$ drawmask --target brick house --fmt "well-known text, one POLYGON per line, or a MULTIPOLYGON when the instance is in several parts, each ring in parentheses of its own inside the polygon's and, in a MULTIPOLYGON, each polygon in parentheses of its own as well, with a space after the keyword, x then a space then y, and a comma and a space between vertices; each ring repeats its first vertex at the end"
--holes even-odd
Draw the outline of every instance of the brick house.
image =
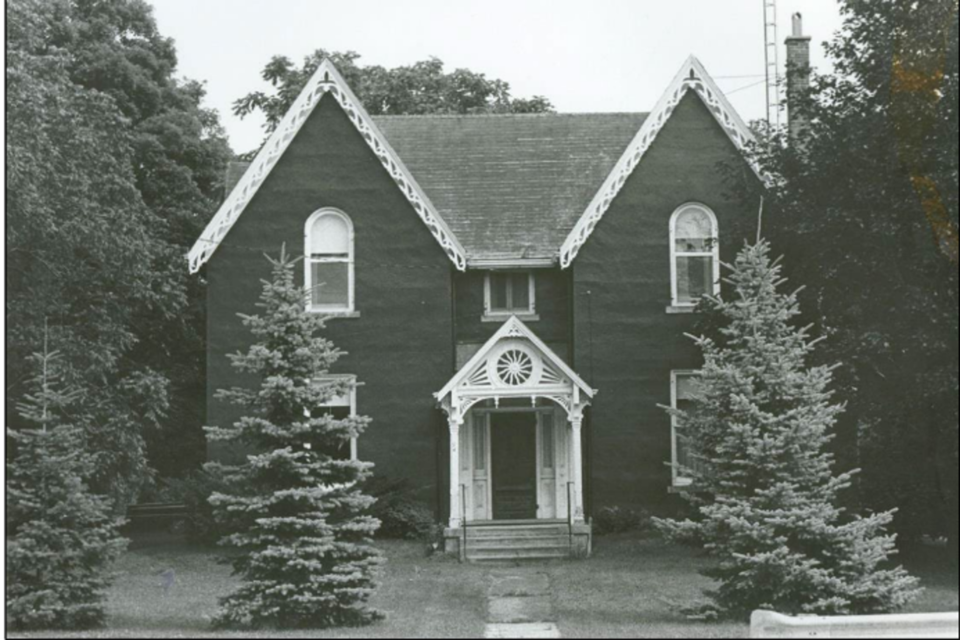
MULTIPOLYGON (((684 445, 663 405, 682 405, 689 380, 700 364, 698 350, 685 333, 694 330, 698 297, 720 290, 719 269, 755 230, 762 182, 741 154, 753 136, 701 64, 693 57, 685 62, 652 111, 633 113, 370 117, 332 64, 323 62, 264 147, 247 167, 189 255, 191 269, 207 278, 207 425, 226 425, 238 418, 236 408, 213 400, 215 390, 244 382, 225 356, 244 348, 250 339, 236 314, 252 313, 269 266, 261 254, 277 254, 282 243, 304 257, 303 284, 312 290, 308 311, 330 315, 326 334, 345 352, 334 375, 354 376, 361 383, 350 397, 332 401, 339 409, 373 417, 369 430, 351 446, 351 454, 375 463, 378 475, 409 478, 447 526, 450 546, 455 548, 465 525, 565 523, 579 536, 589 538, 589 516, 605 505, 668 511, 689 481, 670 464, 685 461, 684 445)), ((217 448, 209 456, 229 460, 241 453, 217 448)))

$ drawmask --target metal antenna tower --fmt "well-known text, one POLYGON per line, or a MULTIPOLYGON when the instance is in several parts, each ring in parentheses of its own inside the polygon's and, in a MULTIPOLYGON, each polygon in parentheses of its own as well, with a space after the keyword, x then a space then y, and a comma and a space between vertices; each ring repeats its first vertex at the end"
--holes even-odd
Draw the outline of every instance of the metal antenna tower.
POLYGON ((779 128, 781 124, 780 77, 779 70, 779 45, 777 35, 777 0, 763 0, 764 4, 765 73, 766 77, 766 107, 768 124, 773 127, 779 128))

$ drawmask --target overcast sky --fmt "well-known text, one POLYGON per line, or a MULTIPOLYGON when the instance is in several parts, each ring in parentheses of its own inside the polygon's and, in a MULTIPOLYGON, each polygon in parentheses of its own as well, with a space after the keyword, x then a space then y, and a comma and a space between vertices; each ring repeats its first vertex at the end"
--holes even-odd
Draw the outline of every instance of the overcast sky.
MULTIPOLYGON (((208 104, 219 111, 235 151, 242 152, 257 146, 263 137, 261 118, 251 117, 241 120, 231 114, 232 101, 253 90, 266 88, 259 74, 272 55, 283 54, 298 62, 316 48, 361 53, 361 63, 394 67, 437 56, 451 69, 462 67, 510 82, 514 96, 546 95, 560 112, 650 111, 688 55, 697 55, 744 118, 750 121, 764 116, 763 0, 482 0, 263 0, 152 0, 161 33, 176 40, 180 75, 207 82, 208 104)), ((803 11, 806 34, 813 36, 813 65, 823 70, 822 44, 841 24, 837 0, 779 0, 778 14, 781 66, 783 62, 783 40, 790 32, 790 15, 803 11)))

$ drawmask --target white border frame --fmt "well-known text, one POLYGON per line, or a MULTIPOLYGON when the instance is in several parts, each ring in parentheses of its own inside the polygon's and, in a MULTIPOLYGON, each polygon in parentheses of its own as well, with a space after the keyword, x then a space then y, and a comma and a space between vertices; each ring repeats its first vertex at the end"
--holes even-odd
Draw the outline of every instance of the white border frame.
POLYGON ((673 308, 678 309, 695 308, 699 302, 679 302, 677 259, 681 257, 708 257, 708 252, 678 252, 676 248, 676 230, 678 218, 685 212, 696 209, 706 213, 711 222, 712 245, 710 253, 713 259, 713 296, 719 295, 721 290, 720 265, 720 246, 718 218, 711 208, 701 202, 688 202, 677 208, 671 216, 669 226, 671 292, 671 304, 673 308))
POLYGON ((355 312, 355 230, 351 219, 346 213, 339 209, 331 207, 325 207, 316 211, 309 216, 304 227, 304 279, 305 289, 308 293, 306 312, 334 315, 345 314, 351 314, 355 312), (348 266, 348 303, 346 307, 320 306, 315 306, 312 301, 312 287, 313 289, 311 267, 314 262, 325 263, 341 263, 346 262, 348 266), (332 259, 313 259, 310 250, 311 228, 318 219, 331 214, 340 218, 346 223, 348 231, 348 256, 346 260, 340 258, 332 259))
MULTIPOLYGON (((689 487, 693 485, 693 479, 679 475, 678 460, 677 433, 678 421, 676 415, 671 415, 671 463, 672 487, 677 488, 689 487)), ((678 379, 685 376, 692 377, 698 377, 702 374, 700 370, 678 369, 680 370, 672 370, 670 375, 671 393, 670 405, 673 410, 677 410, 678 394, 678 379)))
POLYGON ((535 275, 533 270, 520 270, 487 271, 484 277, 484 317, 494 319, 506 319, 515 315, 522 318, 528 318, 536 315, 536 298, 535 275), (512 309, 500 310, 493 310, 492 303, 491 279, 494 274, 508 275, 515 274, 526 274, 528 279, 528 292, 529 306, 527 310, 512 309))

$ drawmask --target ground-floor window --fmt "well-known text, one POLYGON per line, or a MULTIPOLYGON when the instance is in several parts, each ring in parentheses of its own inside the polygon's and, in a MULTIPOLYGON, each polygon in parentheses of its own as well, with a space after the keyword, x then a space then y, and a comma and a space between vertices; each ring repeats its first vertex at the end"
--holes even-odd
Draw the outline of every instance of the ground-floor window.
MULTIPOLYGON (((335 420, 340 420, 357 415, 356 389, 354 385, 347 394, 332 398, 315 410, 314 415, 331 415, 335 420)), ((357 438, 352 438, 330 448, 323 452, 336 460, 357 460, 357 438)), ((344 376, 352 380, 354 376, 344 376)))
MULTIPOLYGON (((678 487, 689 486, 693 481, 689 473, 684 472, 689 469, 696 470, 700 469, 700 464, 691 454, 689 443, 683 431, 681 419, 672 415, 672 451, 673 473, 673 485, 678 487)), ((694 380, 700 375, 697 371, 672 371, 671 376, 671 405, 674 409, 685 410, 690 407, 694 380)))

